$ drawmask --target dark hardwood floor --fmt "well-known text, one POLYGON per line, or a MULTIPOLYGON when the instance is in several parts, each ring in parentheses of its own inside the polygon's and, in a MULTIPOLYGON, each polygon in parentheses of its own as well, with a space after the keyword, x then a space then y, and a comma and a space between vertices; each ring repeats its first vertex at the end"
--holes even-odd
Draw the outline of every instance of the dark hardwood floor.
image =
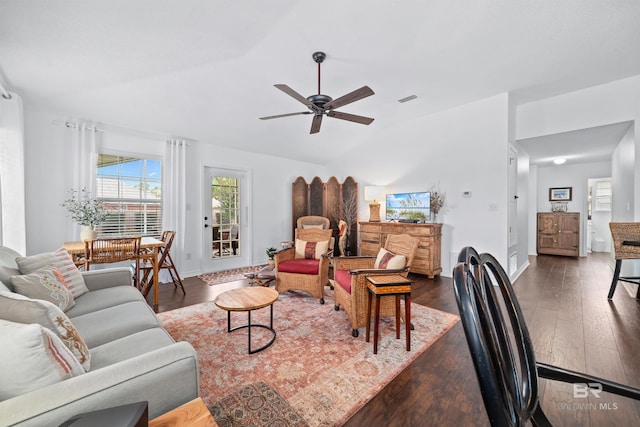
MULTIPOLYGON (((531 265, 513 285, 525 315, 539 361, 589 373, 640 388, 640 301, 634 298, 620 284, 612 301, 606 298, 613 272, 609 266, 609 254, 600 253, 581 258, 548 256, 530 257, 531 265)), ((458 323, 400 374, 347 422, 345 426, 489 426, 461 324, 458 323)), ((640 404, 630 399, 604 394, 599 398, 573 398, 573 386, 541 380, 542 406, 553 424, 575 426, 640 426, 640 404)), ((224 290, 245 285, 243 281, 209 287, 197 278, 186 278, 186 296, 169 284, 160 286, 160 312, 210 300, 224 290)), ((411 302, 458 314, 450 278, 430 280, 420 275, 410 275, 415 281, 411 302)))

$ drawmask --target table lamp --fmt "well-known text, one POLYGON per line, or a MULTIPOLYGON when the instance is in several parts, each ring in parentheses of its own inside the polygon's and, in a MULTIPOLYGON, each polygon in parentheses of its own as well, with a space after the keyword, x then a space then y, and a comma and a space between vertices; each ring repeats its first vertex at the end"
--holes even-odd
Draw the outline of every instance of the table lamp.
POLYGON ((382 186, 364 186, 364 197, 365 201, 370 201, 369 205, 370 209, 370 213, 369 222, 380 222, 380 203, 376 200, 381 197, 382 193, 382 186))

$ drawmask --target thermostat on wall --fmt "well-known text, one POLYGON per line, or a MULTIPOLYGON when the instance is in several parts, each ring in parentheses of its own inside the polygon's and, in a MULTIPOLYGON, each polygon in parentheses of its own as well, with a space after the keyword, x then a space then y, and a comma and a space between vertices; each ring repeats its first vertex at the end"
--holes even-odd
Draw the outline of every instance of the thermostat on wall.
POLYGON ((470 198, 472 196, 472 192, 470 191, 463 191, 462 196, 465 198, 470 198))

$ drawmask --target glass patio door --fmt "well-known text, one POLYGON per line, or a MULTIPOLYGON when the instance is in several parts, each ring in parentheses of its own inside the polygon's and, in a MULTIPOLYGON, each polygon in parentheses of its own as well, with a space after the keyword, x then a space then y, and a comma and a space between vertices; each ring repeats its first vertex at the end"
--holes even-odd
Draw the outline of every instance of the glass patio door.
POLYGON ((207 272, 247 266, 250 265, 250 251, 248 245, 247 203, 249 190, 247 172, 245 171, 205 167, 204 181, 204 224, 203 271, 207 272))

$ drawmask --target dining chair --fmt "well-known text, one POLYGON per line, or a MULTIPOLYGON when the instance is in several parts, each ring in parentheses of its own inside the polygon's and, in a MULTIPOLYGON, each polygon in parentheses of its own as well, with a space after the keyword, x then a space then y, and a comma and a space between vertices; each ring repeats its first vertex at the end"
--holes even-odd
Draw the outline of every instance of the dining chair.
MULTIPOLYGON (((171 256, 170 252, 175 236, 175 231, 164 230, 160 239, 165 243, 164 247, 159 248, 158 270, 167 270, 176 289, 180 287, 184 295, 186 295, 185 288, 171 256)), ((139 273, 134 280, 134 285, 140 289, 146 297, 153 286, 153 265, 151 261, 142 257, 137 268, 139 273)), ((132 271, 135 267, 134 264, 131 265, 132 271)))
POLYGON ((139 273, 139 262, 141 237, 136 237, 99 238, 85 241, 85 270, 89 271, 91 264, 97 264, 116 263, 131 260, 135 260, 134 269, 132 277, 137 278, 139 273))
MULTIPOLYGON (((608 295, 608 299, 612 299, 617 286, 618 281, 628 282, 640 285, 640 278, 639 276, 621 276, 622 260, 640 259, 640 222, 610 222, 609 225, 613 241, 614 257, 616 261, 613 277, 608 295)), ((639 287, 636 296, 640 298, 640 286, 639 287)))
POLYGON ((453 271, 453 281, 456 300, 464 331, 475 369, 486 411, 492 426, 524 426, 529 422, 535 426, 551 426, 550 422, 539 403, 538 379, 542 378, 574 384, 574 396, 577 384, 580 395, 603 391, 640 401, 640 390, 601 378, 536 361, 533 346, 524 317, 509 278, 497 260, 488 253, 480 254, 471 247, 466 247, 459 253, 458 262, 453 271))

